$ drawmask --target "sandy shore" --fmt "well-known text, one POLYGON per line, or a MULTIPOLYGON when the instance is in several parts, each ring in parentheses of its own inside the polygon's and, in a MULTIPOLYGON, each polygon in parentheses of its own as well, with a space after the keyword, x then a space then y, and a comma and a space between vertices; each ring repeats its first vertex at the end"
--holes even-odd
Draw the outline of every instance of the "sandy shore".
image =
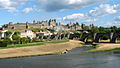
POLYGON ((84 52, 94 52, 101 51, 105 51, 112 50, 116 48, 120 48, 120 44, 116 44, 108 43, 101 43, 97 45, 97 48, 90 50, 84 52))
POLYGON ((82 42, 74 40, 70 40, 69 42, 54 44, 50 43, 44 44, 46 45, 36 46, 24 47, 16 48, 2 49, 0 51, 0 58, 13 58, 22 57, 31 56, 44 55, 55 54, 59 54, 65 51, 67 50, 65 49, 69 50, 73 50, 71 49, 82 46, 79 44, 82 43, 82 42))
POLYGON ((112 44, 108 43, 110 44, 99 44, 97 50, 109 50, 117 48, 120 48, 120 44, 112 44))

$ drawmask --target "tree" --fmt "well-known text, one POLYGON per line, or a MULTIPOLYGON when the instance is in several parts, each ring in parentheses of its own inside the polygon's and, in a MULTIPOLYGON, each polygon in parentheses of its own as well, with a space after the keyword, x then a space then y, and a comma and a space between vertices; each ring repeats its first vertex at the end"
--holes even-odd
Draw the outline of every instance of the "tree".
POLYGON ((0 35, 2 35, 2 32, 0 32, 0 35))
POLYGON ((91 29, 91 33, 98 33, 99 31, 98 27, 92 27, 91 29))
POLYGON ((10 31, 5 32, 6 34, 6 36, 11 37, 9 36, 13 33, 10 31))
POLYGON ((14 44, 20 44, 20 36, 17 35, 13 35, 12 37, 14 44))
POLYGON ((86 26, 84 27, 83 28, 84 32, 85 31, 89 30, 89 28, 90 27, 86 26))
POLYGON ((115 26, 112 26, 111 28, 111 32, 115 32, 119 29, 115 26))
POLYGON ((5 37, 4 40, 6 40, 10 41, 12 40, 8 37, 5 37))
POLYGON ((9 44, 11 44, 11 39, 9 37, 5 37, 4 40, 5 41, 9 44))
POLYGON ((20 39, 21 44, 26 44, 28 41, 29 40, 25 37, 24 37, 20 39))
POLYGON ((99 27, 99 33, 107 33, 112 32, 110 30, 103 27, 99 27))
POLYGON ((39 40, 37 38, 33 38, 32 41, 33 42, 37 42, 39 40))
POLYGON ((32 41, 30 37, 27 37, 28 41, 28 43, 31 43, 32 41))
POLYGON ((2 32, 0 32, 0 39, 2 35, 2 32))
POLYGON ((18 32, 15 32, 14 35, 20 35, 22 33, 18 32))

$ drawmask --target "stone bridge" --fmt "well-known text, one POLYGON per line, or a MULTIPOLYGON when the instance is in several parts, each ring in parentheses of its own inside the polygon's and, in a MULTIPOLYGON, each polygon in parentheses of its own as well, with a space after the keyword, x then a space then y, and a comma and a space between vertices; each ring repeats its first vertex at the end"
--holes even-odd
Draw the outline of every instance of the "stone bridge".
POLYGON ((92 37, 92 41, 98 43, 100 42, 101 37, 105 36, 104 35, 109 37, 110 41, 110 43, 116 43, 117 39, 118 37, 119 39, 120 33, 93 33, 95 34, 89 33, 83 33, 82 37, 81 37, 80 41, 87 42, 88 36, 91 36, 92 37))
POLYGON ((78 33, 71 34, 65 33, 66 34, 62 33, 61 34, 57 34, 46 36, 40 36, 42 35, 38 36, 40 35, 37 36, 38 38, 44 40, 42 39, 47 40, 66 40, 70 39, 73 40, 75 38, 80 38, 80 34, 78 33))

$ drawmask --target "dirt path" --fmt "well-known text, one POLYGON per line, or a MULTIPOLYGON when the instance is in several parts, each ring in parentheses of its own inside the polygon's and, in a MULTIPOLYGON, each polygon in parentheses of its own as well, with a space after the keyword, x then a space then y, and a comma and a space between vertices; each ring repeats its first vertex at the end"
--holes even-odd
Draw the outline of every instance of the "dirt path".
POLYGON ((56 44, 47 43, 47 44, 39 46, 35 46, 25 47, 16 48, 2 49, 0 51, 0 58, 15 58, 19 57, 34 56, 41 55, 56 54, 61 53, 65 51, 66 49, 69 50, 73 49, 74 48, 82 46, 79 44, 82 42, 74 40, 71 40, 68 42, 56 44))

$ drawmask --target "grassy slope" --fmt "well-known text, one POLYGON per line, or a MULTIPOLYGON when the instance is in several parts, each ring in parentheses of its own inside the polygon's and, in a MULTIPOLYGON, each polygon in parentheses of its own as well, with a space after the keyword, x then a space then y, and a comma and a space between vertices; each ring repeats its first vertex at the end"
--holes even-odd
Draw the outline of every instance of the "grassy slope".
POLYGON ((54 40, 56 41, 50 41, 38 42, 34 43, 22 44, 13 45, 9 45, 6 47, 0 47, 0 49, 12 48, 21 47, 33 46, 37 46, 44 45, 46 43, 60 43, 69 42, 69 40, 64 40, 58 41, 54 40))

